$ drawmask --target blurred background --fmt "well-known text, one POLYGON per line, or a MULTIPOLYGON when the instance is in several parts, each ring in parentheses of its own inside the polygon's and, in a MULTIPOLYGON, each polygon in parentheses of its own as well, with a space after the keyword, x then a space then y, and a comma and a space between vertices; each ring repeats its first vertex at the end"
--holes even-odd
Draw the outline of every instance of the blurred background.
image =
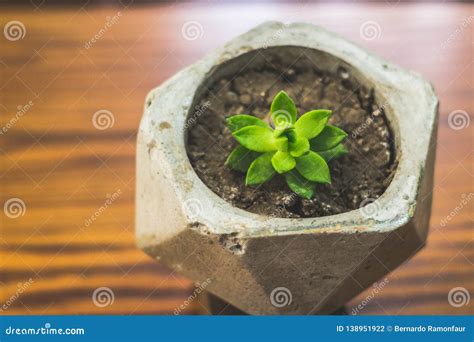
POLYGON ((231 2, 216 0, 182 3, 123 0, 119 1, 61 1, 31 0, 0 2, 0 69, 1 182, 0 245, 0 313, 5 314, 172 314, 182 305, 181 314, 208 313, 201 299, 188 300, 195 292, 192 282, 157 263, 135 247, 134 224, 135 138, 147 92, 228 40, 267 20, 305 21, 320 25, 349 39, 400 66, 419 72, 433 84, 440 99, 440 112, 433 209, 427 246, 385 279, 367 290, 347 304, 349 314, 473 314, 471 297, 474 292, 473 207, 474 202, 473 153, 474 70, 473 63, 474 5, 470 2, 385 1, 311 2, 231 2))

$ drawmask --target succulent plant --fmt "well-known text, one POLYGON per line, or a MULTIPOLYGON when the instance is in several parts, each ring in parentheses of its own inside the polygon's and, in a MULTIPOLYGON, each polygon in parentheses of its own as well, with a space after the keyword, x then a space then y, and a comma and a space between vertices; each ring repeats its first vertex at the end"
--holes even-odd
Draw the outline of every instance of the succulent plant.
POLYGON ((273 99, 270 110, 271 124, 254 116, 243 114, 231 116, 226 119, 228 126, 234 137, 240 145, 231 152, 227 159, 225 164, 234 170, 246 173, 245 184, 250 186, 262 184, 278 174, 284 177, 289 188, 301 197, 309 199, 314 196, 316 183, 331 183, 330 171, 327 163, 331 160, 341 156, 347 152, 342 142, 348 135, 340 128, 327 124, 332 112, 325 109, 312 110, 298 117, 297 110, 295 103, 284 91, 280 91, 273 99))

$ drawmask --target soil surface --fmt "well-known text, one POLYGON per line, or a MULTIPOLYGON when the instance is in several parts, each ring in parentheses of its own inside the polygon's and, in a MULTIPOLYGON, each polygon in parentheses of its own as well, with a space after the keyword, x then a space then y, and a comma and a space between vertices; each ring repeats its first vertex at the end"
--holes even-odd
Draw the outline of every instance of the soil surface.
POLYGON ((395 151, 392 135, 382 108, 374 102, 373 90, 360 87, 344 69, 340 69, 337 75, 332 75, 304 66, 293 65, 289 67, 276 59, 262 69, 248 68, 232 78, 221 79, 214 83, 203 96, 189 116, 187 121, 188 135, 187 153, 192 165, 200 178, 211 190, 235 206, 251 212, 269 216, 286 218, 317 217, 342 213, 355 209, 379 197, 385 190, 391 181, 396 165, 395 151), (349 134, 344 143, 349 153, 329 163, 332 180, 330 185, 317 184, 315 197, 311 200, 302 199, 289 190, 282 176, 277 175, 270 181, 258 187, 245 186, 245 174, 230 170, 224 163, 228 155, 237 144, 226 126, 225 118, 237 114, 249 114, 262 118, 268 113, 272 99, 281 90, 285 90, 293 99, 297 105, 299 116, 312 109, 331 109, 333 114, 329 122, 345 130, 349 134))

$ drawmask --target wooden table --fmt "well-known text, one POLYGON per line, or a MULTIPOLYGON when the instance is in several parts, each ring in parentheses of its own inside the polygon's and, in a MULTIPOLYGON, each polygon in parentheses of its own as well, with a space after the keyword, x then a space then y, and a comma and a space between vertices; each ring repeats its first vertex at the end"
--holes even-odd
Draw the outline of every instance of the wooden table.
MULTIPOLYGON (((462 129, 452 129, 448 122, 449 113, 467 118, 474 112, 473 89, 473 54, 474 6, 469 4, 405 4, 388 0, 388 4, 325 4, 307 5, 285 4, 167 4, 123 7, 6 7, 1 9, 2 27, 14 19, 23 23, 25 36, 21 39, 1 37, 1 123, 5 130, 1 137, 1 205, 14 197, 22 200, 26 208, 16 219, 14 211, 2 213, 0 246, 1 280, 0 304, 8 304, 4 314, 169 314, 192 293, 192 283, 146 256, 134 245, 134 208, 135 138, 146 93, 185 66, 191 64, 219 45, 265 20, 302 20, 320 24, 374 51, 392 62, 419 72, 433 83, 441 102, 433 210, 431 229, 426 248, 388 276, 389 283, 373 297, 369 289, 349 303, 349 309, 367 301, 359 314, 472 314, 473 303, 457 307, 448 304, 448 292, 461 286, 474 295, 473 262, 473 123, 462 129), (111 288, 115 302, 104 307, 94 304, 92 292, 101 287, 111 288), (184 25, 192 21, 198 34, 181 32, 184 25), (93 121, 93 115, 98 112, 114 121, 93 121), (375 34, 361 33, 361 27, 375 26, 375 34), (469 199, 463 204, 463 195, 469 199)), ((182 312, 190 314, 203 311, 200 301, 194 301, 182 312)))

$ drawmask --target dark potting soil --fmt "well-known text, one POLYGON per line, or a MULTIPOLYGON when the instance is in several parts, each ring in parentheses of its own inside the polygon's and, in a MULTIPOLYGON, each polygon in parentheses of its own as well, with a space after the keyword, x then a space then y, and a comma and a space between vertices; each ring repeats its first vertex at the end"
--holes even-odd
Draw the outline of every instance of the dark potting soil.
POLYGON ((276 60, 262 68, 249 68, 235 76, 221 79, 211 85, 209 91, 205 92, 187 121, 188 135, 187 153, 193 167, 200 178, 211 190, 233 205, 251 212, 269 216, 286 218, 317 217, 338 214, 359 208, 362 203, 366 203, 379 197, 390 184, 396 165, 395 150, 392 135, 382 108, 374 102, 373 89, 365 89, 359 86, 345 70, 340 69, 337 75, 331 75, 311 68, 294 65, 289 68, 276 60), (296 103, 299 115, 314 109, 331 109, 333 114, 329 122, 345 130, 349 134, 344 143, 349 153, 340 158, 329 162, 332 180, 332 184, 328 185, 318 184, 314 198, 310 200, 300 198, 290 190, 281 176, 277 175, 270 181, 258 187, 245 186, 245 174, 230 170, 224 163, 229 154, 237 144, 226 125, 225 118, 237 114, 249 114, 262 118, 268 113, 272 99, 281 90, 286 91, 296 103))

